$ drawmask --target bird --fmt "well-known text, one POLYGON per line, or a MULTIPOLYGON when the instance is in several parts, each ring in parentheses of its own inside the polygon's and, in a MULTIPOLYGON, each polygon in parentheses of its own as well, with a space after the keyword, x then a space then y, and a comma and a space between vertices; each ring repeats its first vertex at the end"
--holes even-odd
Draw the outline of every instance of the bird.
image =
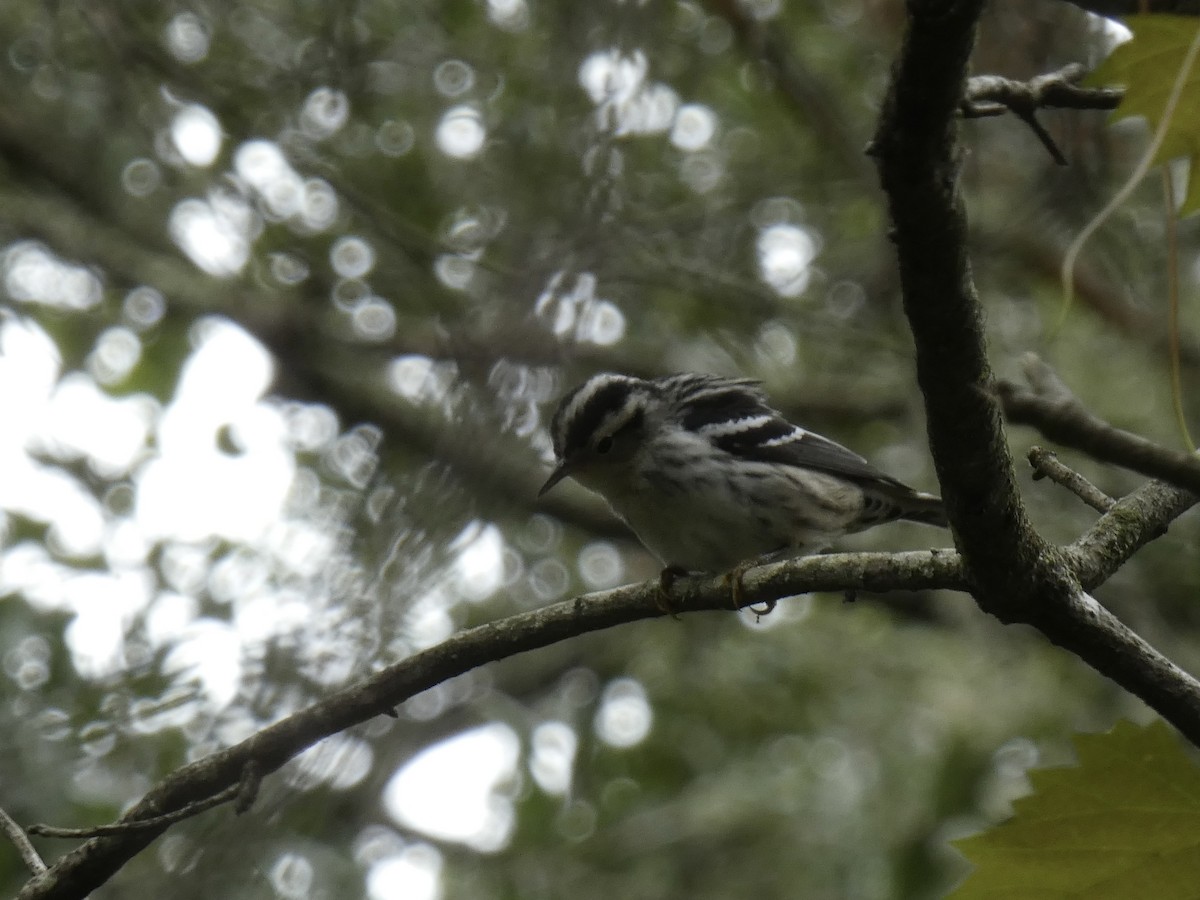
POLYGON ((599 373, 589 378, 562 397, 549 425, 556 465, 538 493, 540 498, 568 476, 602 497, 662 565, 661 590, 665 597, 676 575, 726 572, 733 580, 735 606, 740 607, 741 575, 759 562, 820 552, 841 536, 900 519, 945 527, 948 523, 940 497, 918 491, 887 475, 841 444, 794 424, 770 405, 759 381, 690 372, 646 379, 617 373, 599 373))

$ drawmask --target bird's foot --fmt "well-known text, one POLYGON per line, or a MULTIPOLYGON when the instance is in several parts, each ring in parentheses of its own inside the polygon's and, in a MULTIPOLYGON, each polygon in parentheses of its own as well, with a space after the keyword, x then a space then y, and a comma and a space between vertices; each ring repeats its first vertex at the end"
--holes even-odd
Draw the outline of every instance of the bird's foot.
POLYGON ((678 619, 678 613, 681 608, 672 595, 675 580, 679 577, 688 574, 688 570, 678 565, 668 565, 660 573, 659 586, 656 596, 656 604, 660 610, 674 618, 678 619))
POLYGON ((757 557, 741 562, 725 575, 725 580, 730 587, 733 610, 738 611, 745 607, 758 618, 770 614, 774 609, 777 603, 776 599, 769 599, 761 606, 756 607, 747 603, 745 599, 743 579, 746 572, 764 562, 772 560, 773 554, 769 554, 763 557, 757 557))

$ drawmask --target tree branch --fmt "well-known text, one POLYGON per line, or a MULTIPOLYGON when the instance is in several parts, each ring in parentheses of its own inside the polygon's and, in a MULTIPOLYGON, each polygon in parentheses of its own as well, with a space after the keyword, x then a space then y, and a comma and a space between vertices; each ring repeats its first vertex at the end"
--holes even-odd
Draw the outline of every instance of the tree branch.
MULTIPOLYGON (((416 694, 481 665, 593 631, 664 614, 658 603, 658 580, 592 594, 470 629, 388 668, 258 732, 245 741, 179 769, 155 787, 117 823, 63 857, 52 868, 28 882, 19 898, 82 898, 102 884, 174 821, 199 811, 204 804, 238 798, 239 811, 246 806, 258 779, 275 771, 317 741, 381 714, 391 714, 395 707, 416 694)), ((803 593, 883 592, 939 589, 965 591, 969 586, 959 554, 951 549, 899 553, 856 553, 813 556, 757 567, 743 577, 743 605, 759 604, 803 593)), ((1164 524, 1188 506, 1170 502, 1169 490, 1153 483, 1120 502, 1085 535, 1062 554, 1089 589, 1102 582, 1144 544, 1162 532, 1164 524)), ((1142 668, 1155 670, 1177 686, 1188 679, 1096 604, 1079 603, 1110 636, 1110 642, 1142 668)), ((729 610, 730 592, 724 577, 686 578, 676 581, 672 599, 679 611, 729 610)))
MULTIPOLYGON (((976 585, 1001 585, 1013 580, 1013 571, 1030 572, 1046 549, 1032 530, 1019 498, 986 353, 981 315, 967 256, 967 228, 959 191, 958 110, 962 102, 967 65, 983 0, 910 0, 907 31, 873 145, 894 228, 905 311, 916 342, 917 377, 924 396, 931 449, 955 537, 976 585)), ((1029 584, 1017 596, 1029 593, 1029 584)))
POLYGON ((969 79, 961 107, 964 118, 988 117, 1012 112, 1032 130, 1057 164, 1067 165, 1068 161, 1049 134, 1036 117, 1036 110, 1046 108, 1096 109, 1112 110, 1119 105, 1125 93, 1120 89, 1079 87, 1078 82, 1086 73, 1085 67, 1074 62, 1055 72, 1044 74, 1024 82, 993 75, 974 76, 969 79))
MULTIPOLYGON (((239 785, 249 765, 260 775, 270 774, 318 740, 390 711, 412 696, 481 665, 593 631, 664 614, 658 603, 658 579, 641 584, 593 594, 469 629, 428 650, 423 651, 266 728, 241 743, 180 768, 154 788, 120 820, 120 825, 167 815, 189 804, 205 801, 239 785)), ((957 554, 952 551, 929 551, 896 554, 872 553, 815 556, 761 567, 744 575, 744 603, 748 605, 812 591, 959 589, 965 587, 957 554)), ((26 885, 19 898, 84 898, 171 824, 164 820, 131 830, 119 828, 114 833, 90 839, 26 885)), ((679 611, 729 610, 730 589, 723 577, 687 578, 677 581, 672 598, 679 611)))
MULTIPOLYGON (((1032 529, 1015 487, 1013 467, 1001 421, 997 391, 987 358, 980 308, 966 251, 966 220, 959 191, 959 147, 956 126, 981 0, 908 0, 908 26, 873 146, 894 227, 905 310, 916 342, 917 375, 925 401, 930 443, 951 525, 971 590, 980 607, 1006 623, 1025 622, 1152 706, 1195 744, 1200 745, 1200 684, 1154 650, 1088 595, 1075 549, 1054 548, 1032 529)), ((1123 539, 1093 534, 1085 546, 1129 553, 1149 537, 1136 528, 1123 539)), ((1166 498, 1142 496, 1130 503, 1174 508, 1166 498)), ((1129 509, 1120 503, 1104 517, 1112 528, 1129 509)), ((1097 563, 1086 571, 1089 577, 1103 572, 1109 563, 1097 563)))
POLYGON ((1073 493, 1083 502, 1102 514, 1108 512, 1115 504, 1114 500, 1081 475, 1061 462, 1054 453, 1043 448, 1035 446, 1030 449, 1027 457, 1035 471, 1034 480, 1048 478, 1073 493))
POLYGON ((1098 460, 1120 466, 1147 476, 1164 480, 1200 495, 1200 459, 1195 454, 1163 447, 1143 437, 1115 427, 1089 412, 1047 364, 1031 353, 1024 360, 1025 374, 1030 386, 1026 388, 1010 381, 1000 381, 995 388, 1006 415, 1011 422, 1033 426, 1046 437, 1064 446, 1079 450, 1098 460))
POLYGON ((1108 579, 1143 546, 1164 534, 1169 523, 1200 502, 1200 497, 1159 481, 1151 481, 1120 500, 1083 535, 1064 550, 1078 579, 1085 589, 1092 590, 1108 579))
POLYGON ((972 76, 968 79, 962 106, 964 116, 969 118, 996 115, 1009 111, 1019 114, 1030 113, 1038 109, 1055 108, 1112 110, 1118 107, 1124 96, 1124 90, 1119 88, 1091 88, 1078 86, 1087 71, 1083 64, 1071 63, 1054 72, 1046 73, 1024 82, 993 75, 972 76))
POLYGON ((0 830, 15 846, 22 860, 33 875, 37 876, 47 871, 47 866, 29 840, 27 834, 16 821, 12 819, 4 809, 0 807, 0 830))
MULTIPOLYGON (((1035 426, 1045 435, 1099 459, 1149 474, 1152 467, 1176 480, 1179 475, 1188 478, 1197 461, 1195 456, 1161 448, 1138 436, 1116 428, 1090 413, 1051 368, 1031 353, 1025 359, 1025 373, 1031 387, 1027 389, 1007 380, 998 383, 998 395, 1009 420, 1035 426)), ((1104 581, 1142 546, 1164 533, 1169 523, 1200 501, 1200 495, 1161 481, 1152 481, 1119 501, 1067 550, 1075 559, 1074 567, 1082 584, 1089 589, 1104 581)))

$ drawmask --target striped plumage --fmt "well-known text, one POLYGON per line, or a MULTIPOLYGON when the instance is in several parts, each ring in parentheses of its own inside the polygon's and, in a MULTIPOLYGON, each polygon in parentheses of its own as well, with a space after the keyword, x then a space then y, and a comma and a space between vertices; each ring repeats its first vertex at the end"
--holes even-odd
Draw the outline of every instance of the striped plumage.
POLYGON ((881 472, 844 446, 791 424, 768 404, 756 381, 685 373, 649 380, 614 374, 595 375, 563 398, 550 425, 558 465, 542 489, 542 494, 567 475, 600 494, 665 566, 695 571, 725 571, 766 554, 792 555, 821 551, 839 536, 899 518, 945 526, 942 502, 933 495, 918 492, 881 472))

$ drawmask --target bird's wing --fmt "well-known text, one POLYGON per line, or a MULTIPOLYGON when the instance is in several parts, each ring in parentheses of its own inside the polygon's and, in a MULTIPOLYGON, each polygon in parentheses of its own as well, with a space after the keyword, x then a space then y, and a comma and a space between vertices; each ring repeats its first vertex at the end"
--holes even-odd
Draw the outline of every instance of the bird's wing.
POLYGON ((912 490, 900 482, 882 472, 862 457, 840 444, 822 436, 794 425, 776 415, 771 417, 762 416, 744 420, 744 428, 710 436, 719 447, 743 458, 760 462, 788 465, 825 472, 859 483, 901 489, 905 492, 912 490))
POLYGON ((707 438, 719 448, 748 460, 807 468, 838 476, 888 495, 904 497, 915 493, 910 487, 882 472, 856 453, 834 441, 790 423, 767 402, 759 382, 747 379, 731 379, 707 375, 681 375, 664 380, 685 400, 686 412, 681 425, 707 438))

